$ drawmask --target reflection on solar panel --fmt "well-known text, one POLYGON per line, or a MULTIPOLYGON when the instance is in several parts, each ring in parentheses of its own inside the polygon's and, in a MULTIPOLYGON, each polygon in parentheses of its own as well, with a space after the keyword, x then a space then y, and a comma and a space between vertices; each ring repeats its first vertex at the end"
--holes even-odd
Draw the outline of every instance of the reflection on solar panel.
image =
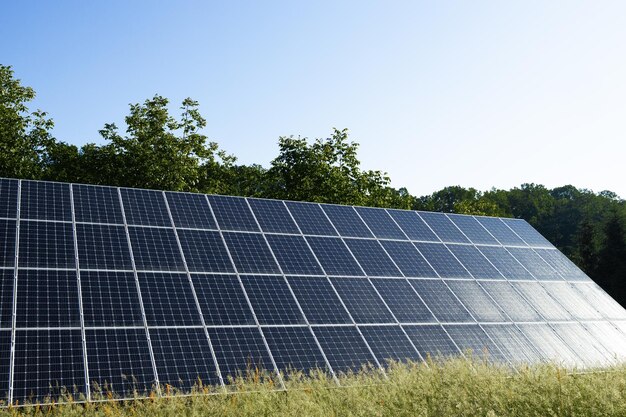
POLYGON ((626 358, 626 311, 527 223, 520 220, 157 191, 5 179, 0 179, 0 399, 5 403, 40 402, 58 397, 64 389, 87 400, 96 392, 110 390, 122 397, 170 392, 165 385, 187 391, 196 384, 227 386, 234 377, 262 369, 283 387, 289 371, 319 369, 334 376, 369 365, 384 371, 389 360, 418 361, 454 356, 472 356, 503 364, 556 361, 576 367, 604 366, 626 358))

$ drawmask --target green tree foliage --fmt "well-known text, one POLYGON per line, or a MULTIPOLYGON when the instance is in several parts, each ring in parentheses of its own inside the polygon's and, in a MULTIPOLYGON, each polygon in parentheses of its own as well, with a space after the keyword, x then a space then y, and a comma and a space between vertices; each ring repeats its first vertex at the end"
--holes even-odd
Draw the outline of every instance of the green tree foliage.
POLYGON ((598 254, 598 263, 596 273, 594 274, 596 281, 618 300, 623 302, 626 298, 626 241, 625 222, 623 213, 614 211, 608 219, 604 227, 604 237, 601 248, 598 254))
POLYGON ((20 80, 15 78, 11 66, 0 65, 0 176, 8 177, 41 178, 47 161, 49 147, 55 142, 50 132, 53 127, 53 123, 46 113, 40 110, 31 112, 27 104, 35 98, 35 93, 33 89, 22 85, 20 80))

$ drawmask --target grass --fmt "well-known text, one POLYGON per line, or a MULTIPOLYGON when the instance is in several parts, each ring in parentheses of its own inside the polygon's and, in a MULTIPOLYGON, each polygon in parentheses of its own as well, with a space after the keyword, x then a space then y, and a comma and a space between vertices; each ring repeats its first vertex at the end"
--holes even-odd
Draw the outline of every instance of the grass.
POLYGON ((149 417, 172 416, 329 416, 546 416, 626 416, 626 366, 621 365, 594 373, 573 373, 555 365, 522 366, 512 373, 510 368, 499 367, 480 361, 471 362, 461 359, 452 359, 444 361, 432 361, 428 363, 390 364, 386 380, 374 369, 339 377, 343 387, 338 387, 334 381, 321 372, 316 372, 311 375, 291 374, 287 383, 289 390, 278 392, 272 379, 251 377, 237 380, 233 386, 234 393, 209 395, 194 394, 185 396, 174 394, 170 397, 86 403, 71 402, 59 405, 13 407, 0 410, 0 417, 9 416, 101 416, 105 417, 124 416, 149 417))

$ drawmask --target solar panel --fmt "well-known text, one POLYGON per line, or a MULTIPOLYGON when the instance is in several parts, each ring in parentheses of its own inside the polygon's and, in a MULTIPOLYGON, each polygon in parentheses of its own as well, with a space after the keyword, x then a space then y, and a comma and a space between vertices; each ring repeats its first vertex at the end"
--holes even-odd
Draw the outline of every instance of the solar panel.
POLYGON ((384 371, 389 360, 414 361, 469 354, 503 365, 553 361, 576 367, 604 366, 626 358, 626 311, 523 220, 493 218, 247 198, 6 179, 0 179, 0 397, 11 403, 55 401, 65 392, 87 400, 104 394, 127 398, 149 394, 166 395, 204 385, 210 393, 227 386, 234 377, 252 372, 274 378, 277 388, 289 383, 289 372, 319 369, 334 376, 370 365, 384 371))

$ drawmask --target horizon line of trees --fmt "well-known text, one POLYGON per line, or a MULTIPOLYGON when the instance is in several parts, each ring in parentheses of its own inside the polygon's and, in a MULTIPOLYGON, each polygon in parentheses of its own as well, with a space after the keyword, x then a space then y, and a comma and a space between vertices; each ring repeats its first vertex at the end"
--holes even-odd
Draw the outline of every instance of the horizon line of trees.
POLYGON ((492 189, 487 191, 451 186, 422 197, 412 196, 406 188, 393 188, 387 173, 379 170, 363 170, 358 156, 359 143, 350 140, 348 130, 333 128, 330 137, 310 141, 306 138, 290 136, 278 137, 278 154, 267 168, 257 164, 243 165, 203 133, 207 123, 199 111, 199 103, 189 98, 182 101, 177 117, 170 113, 168 99, 159 95, 130 106, 124 133, 114 123, 105 123, 99 133, 105 144, 87 143, 80 147, 58 140, 52 133, 54 123, 47 113, 41 110, 31 111, 27 105, 36 97, 33 89, 22 85, 10 66, 0 65, 0 177, 6 177, 220 194, 445 212, 521 218, 526 220, 578 265, 620 303, 626 307, 626 202, 611 191, 594 192, 569 185, 550 189, 538 184, 523 184, 510 190, 492 189))

